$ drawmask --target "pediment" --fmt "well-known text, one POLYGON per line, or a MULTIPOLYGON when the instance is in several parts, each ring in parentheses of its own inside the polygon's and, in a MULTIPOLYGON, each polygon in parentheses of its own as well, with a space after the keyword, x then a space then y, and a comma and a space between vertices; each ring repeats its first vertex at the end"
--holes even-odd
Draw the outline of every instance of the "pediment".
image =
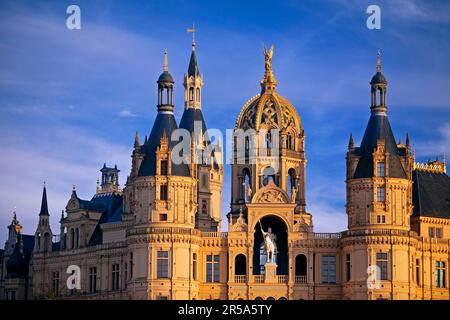
POLYGON ((282 189, 276 186, 271 180, 267 185, 257 191, 252 198, 251 203, 275 203, 290 204, 291 202, 288 195, 282 189))

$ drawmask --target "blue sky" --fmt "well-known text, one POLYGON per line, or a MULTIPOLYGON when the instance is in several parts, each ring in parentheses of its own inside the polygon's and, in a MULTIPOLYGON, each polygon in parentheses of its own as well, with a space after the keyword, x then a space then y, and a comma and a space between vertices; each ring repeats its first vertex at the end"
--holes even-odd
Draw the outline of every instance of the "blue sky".
MULTIPOLYGON (((156 80, 161 72, 164 47, 169 51, 169 68, 175 80, 175 115, 180 119, 183 107, 182 78, 188 67, 191 38, 185 31, 194 21, 197 29, 197 54, 200 70, 204 77, 203 110, 208 128, 231 129, 243 104, 260 91, 259 82, 264 73, 263 45, 275 44, 273 66, 279 92, 296 106, 306 132, 307 163, 307 205, 317 232, 335 232, 345 229, 345 154, 349 135, 352 131, 358 146, 369 117, 370 90, 369 81, 375 70, 377 48, 382 48, 383 72, 388 80, 388 112, 396 138, 404 138, 407 131, 420 162, 450 151, 450 22, 448 1, 353 1, 349 0, 267 1, 57 1, 2 1, 0 6, 0 171, 2 178, 0 185, 0 241, 5 241, 14 206, 26 233, 35 233, 43 180, 47 183, 53 233, 59 233, 58 220, 75 183, 81 198, 92 198, 101 166, 117 164, 122 171, 120 182, 124 183, 130 168, 132 145, 136 129, 143 136, 150 132, 156 113, 156 80), (82 30, 67 30, 66 25, 66 7, 75 3, 81 7, 82 30), (382 30, 368 30, 366 9, 369 4, 381 5, 382 30)), ((227 165, 223 193, 223 214, 229 211, 230 169, 227 165)))

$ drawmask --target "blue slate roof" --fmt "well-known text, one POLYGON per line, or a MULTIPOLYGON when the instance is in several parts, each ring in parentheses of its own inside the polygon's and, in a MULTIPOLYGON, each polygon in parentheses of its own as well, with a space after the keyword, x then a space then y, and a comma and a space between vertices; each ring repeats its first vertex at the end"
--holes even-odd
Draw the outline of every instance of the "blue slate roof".
POLYGON ((400 161, 400 155, 387 115, 372 114, 367 125, 359 150, 361 156, 354 174, 354 178, 362 178, 373 177, 374 170, 372 153, 377 145, 377 140, 381 139, 385 141, 385 147, 389 154, 389 177, 406 178, 406 173, 400 161))
POLYGON ((41 207, 39 215, 49 215, 47 199, 46 187, 44 185, 42 199, 41 203, 41 207))
POLYGON ((182 116, 179 127, 188 130, 191 134, 194 133, 194 122, 197 121, 201 122, 202 126, 202 132, 205 133, 207 129, 206 126, 201 109, 188 108, 190 109, 185 109, 182 116))
POLYGON ((89 201, 83 200, 83 205, 91 208, 95 208, 95 211, 103 212, 103 213, 89 242, 90 245, 96 245, 102 243, 102 231, 100 225, 104 223, 115 222, 121 221, 121 218, 123 210, 123 196, 115 193, 107 193, 105 194, 97 194, 89 201))
POLYGON ((35 242, 34 235, 28 235, 22 234, 21 237, 22 237, 23 245, 23 250, 25 254, 31 254, 33 251, 35 242))
POLYGON ((199 71, 195 50, 192 50, 188 70, 188 76, 198 76, 200 72, 199 71))
MULTIPOLYGON (((139 170, 139 176, 151 176, 156 175, 156 148, 160 145, 160 141, 163 136, 164 131, 168 139, 170 147, 173 147, 179 142, 175 141, 171 141, 172 132, 178 128, 174 115, 170 112, 158 112, 148 140, 144 148, 144 160, 143 160, 139 170)), ((172 163, 172 175, 179 176, 191 176, 187 164, 178 164, 172 163)))
POLYGON ((426 171, 413 170, 413 216, 424 216, 440 218, 450 218, 450 177, 444 173, 424 172, 426 171))

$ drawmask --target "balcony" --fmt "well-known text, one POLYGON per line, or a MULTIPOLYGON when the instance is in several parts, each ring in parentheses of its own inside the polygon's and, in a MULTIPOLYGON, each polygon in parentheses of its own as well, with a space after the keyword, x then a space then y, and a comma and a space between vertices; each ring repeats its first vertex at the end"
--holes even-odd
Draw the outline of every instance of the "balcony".
POLYGON ((264 283, 265 278, 264 275, 255 275, 253 276, 254 282, 255 283, 264 283))
POLYGON ((246 283, 247 281, 247 276, 245 275, 235 275, 235 283, 246 283))
POLYGON ((295 278, 295 283, 298 284, 306 284, 307 282, 307 276, 305 275, 296 275, 295 278))
POLYGON ((288 276, 286 275, 277 275, 277 282, 280 284, 286 284, 288 281, 288 276))

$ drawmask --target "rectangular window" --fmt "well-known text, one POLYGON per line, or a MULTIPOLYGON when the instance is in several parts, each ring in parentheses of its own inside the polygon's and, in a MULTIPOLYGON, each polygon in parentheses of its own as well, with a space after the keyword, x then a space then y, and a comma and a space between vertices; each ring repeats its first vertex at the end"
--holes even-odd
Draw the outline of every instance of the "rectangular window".
POLYGON ((382 219, 382 223, 385 223, 386 222, 385 217, 383 214, 382 219))
POLYGON ((168 217, 167 213, 164 213, 160 214, 160 221, 168 221, 168 217))
POLYGON ((112 276, 111 289, 114 291, 119 290, 119 283, 120 265, 118 264, 113 264, 112 267, 112 276))
POLYGON ((428 234, 430 238, 433 238, 434 236, 434 228, 430 227, 428 229, 428 234))
POLYGON ((90 267, 89 270, 89 293, 96 293, 97 291, 97 268, 95 267, 90 267))
POLYGON ((207 182, 208 178, 207 174, 203 174, 202 177, 202 181, 201 179, 202 183, 202 187, 206 188, 207 186, 207 182))
POLYGON ((169 252, 167 251, 158 251, 157 254, 157 278, 169 278, 169 252))
POLYGON ((347 277, 346 278, 347 282, 350 281, 351 277, 351 269, 350 256, 348 253, 345 257, 345 273, 347 277))
POLYGON ((385 188, 383 187, 378 187, 377 190, 377 201, 380 202, 384 202, 385 200, 385 188))
POLYGON ((131 251, 130 256, 130 262, 129 260, 130 268, 130 279, 134 278, 133 277, 134 266, 133 263, 134 265, 133 258, 133 254, 131 251))
POLYGON ((350 254, 347 254, 346 257, 346 280, 348 283, 351 279, 351 263, 350 254))
POLYGON ((380 177, 385 177, 385 162, 378 162, 377 165, 377 176, 380 177))
POLYGON ((162 160, 160 163, 160 169, 161 175, 168 175, 168 164, 167 160, 162 160))
POLYGON ((419 285, 420 285, 420 275, 421 277, 420 268, 420 259, 416 259, 416 284, 419 285))
POLYGON ((388 253, 376 253, 377 276, 377 280, 388 280, 388 253))
POLYGON ((442 229, 443 228, 436 228, 435 231, 435 237, 438 238, 442 238, 442 232, 443 234, 442 229))
POLYGON ((436 288, 445 288, 446 286, 446 273, 445 262, 443 261, 436 261, 435 264, 435 284, 436 288))
POLYGON ((377 223, 381 223, 381 216, 378 215, 377 218, 377 223))
POLYGON ((220 256, 218 255, 207 255, 206 264, 206 282, 219 282, 220 270, 220 256))
POLYGON ((58 296, 59 295, 60 279, 59 272, 55 271, 57 272, 53 272, 52 277, 52 289, 54 296, 58 296))
POLYGON ((161 185, 160 188, 160 200, 167 200, 168 198, 168 192, 167 185, 161 185))
POLYGON ((202 213, 203 215, 207 215, 207 200, 202 200, 202 213))
POLYGON ((192 265, 193 271, 192 269, 193 275, 193 280, 197 280, 197 254, 195 253, 193 253, 193 267, 192 265))
POLYGON ((327 283, 331 284, 335 284, 336 282, 336 257, 334 256, 329 256, 325 255, 323 256, 322 257, 322 283, 327 284, 327 283))

